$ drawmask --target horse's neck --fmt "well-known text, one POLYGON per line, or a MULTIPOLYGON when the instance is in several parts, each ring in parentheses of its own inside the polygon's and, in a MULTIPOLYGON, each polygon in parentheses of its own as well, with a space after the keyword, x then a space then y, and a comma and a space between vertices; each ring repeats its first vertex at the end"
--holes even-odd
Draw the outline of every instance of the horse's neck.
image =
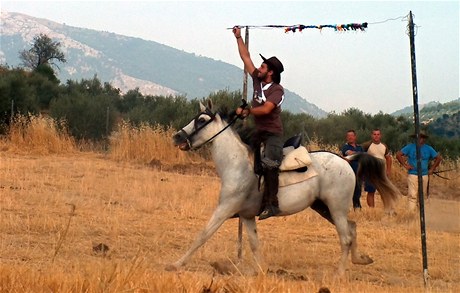
POLYGON ((252 167, 248 149, 237 136, 237 134, 231 129, 227 129, 214 139, 212 147, 212 154, 216 167, 217 171, 221 177, 231 176, 237 172, 252 172, 252 167))

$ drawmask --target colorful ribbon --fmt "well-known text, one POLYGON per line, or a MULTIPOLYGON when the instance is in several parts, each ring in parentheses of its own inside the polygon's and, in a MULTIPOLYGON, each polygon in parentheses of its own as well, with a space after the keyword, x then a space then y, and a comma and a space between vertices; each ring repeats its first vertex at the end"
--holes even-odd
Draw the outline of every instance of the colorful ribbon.
MULTIPOLYGON (((332 28, 336 31, 351 31, 349 30, 357 31, 359 30, 364 31, 368 26, 368 22, 362 23, 339 24, 329 25, 295 25, 291 26, 281 25, 263 25, 259 26, 251 25, 240 25, 237 27, 244 28, 242 27, 253 28, 283 28, 285 31, 285 33, 292 32, 294 33, 298 31, 300 32, 305 29, 312 29, 310 28, 322 30, 324 28, 332 28)), ((231 27, 227 29, 232 29, 231 27)))
POLYGON ((366 21, 365 23, 358 24, 360 23, 343 24, 325 25, 297 25, 293 26, 285 27, 285 33, 291 32, 295 33, 297 31, 301 32, 302 30, 312 28, 323 30, 321 29, 326 28, 332 28, 336 31, 348 31, 352 30, 355 31, 359 30, 363 31, 367 28, 368 24, 366 21))

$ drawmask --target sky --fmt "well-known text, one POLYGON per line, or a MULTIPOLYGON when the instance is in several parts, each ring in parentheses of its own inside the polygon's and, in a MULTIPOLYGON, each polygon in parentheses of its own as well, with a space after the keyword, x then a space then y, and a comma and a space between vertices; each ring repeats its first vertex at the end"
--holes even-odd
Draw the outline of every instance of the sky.
POLYGON ((283 63, 285 70, 282 74, 281 84, 327 112, 339 113, 350 108, 358 108, 366 113, 375 114, 379 112, 390 113, 413 104, 410 44, 408 33, 408 15, 412 10, 415 26, 415 47, 418 102, 422 104, 432 101, 444 103, 459 98, 459 47, 459 1, 241 1, 7 1, 1 0, 0 7, 1 11, 18 12, 72 26, 110 32, 157 42, 187 52, 243 67, 231 29, 235 25, 245 26, 286 25, 326 25, 368 22, 368 28, 364 31, 338 32, 331 28, 313 29, 285 33, 284 29, 249 28, 249 50, 256 66, 262 62, 259 53, 266 57, 277 56, 283 63))

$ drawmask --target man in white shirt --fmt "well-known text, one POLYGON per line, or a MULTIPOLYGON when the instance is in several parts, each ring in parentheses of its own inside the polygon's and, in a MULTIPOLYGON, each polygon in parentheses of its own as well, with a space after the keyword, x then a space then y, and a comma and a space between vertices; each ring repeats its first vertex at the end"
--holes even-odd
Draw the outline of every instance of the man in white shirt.
MULTIPOLYGON (((386 173, 389 177, 391 172, 392 160, 391 155, 388 148, 385 144, 381 142, 381 133, 380 129, 373 129, 371 136, 371 141, 366 142, 362 145, 364 150, 365 151, 373 156, 382 160, 386 163, 386 173)), ((365 186, 365 191, 367 191, 367 203, 369 207, 375 207, 374 197, 376 189, 370 183, 366 181, 365 186)))

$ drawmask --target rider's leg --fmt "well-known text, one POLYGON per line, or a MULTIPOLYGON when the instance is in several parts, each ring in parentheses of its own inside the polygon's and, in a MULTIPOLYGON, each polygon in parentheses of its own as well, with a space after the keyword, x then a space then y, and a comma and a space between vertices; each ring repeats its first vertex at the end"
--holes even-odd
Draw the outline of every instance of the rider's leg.
POLYGON ((265 182, 264 187, 264 209, 259 216, 259 221, 276 215, 280 212, 279 210, 278 197, 277 198, 279 180, 278 175, 278 169, 272 169, 264 171, 264 178, 265 182))
POLYGON ((265 186, 264 193, 264 197, 267 203, 264 209, 260 215, 259 219, 265 219, 269 217, 273 216, 279 213, 278 199, 277 197, 279 181, 278 174, 279 176, 279 170, 278 168, 281 163, 282 157, 282 140, 280 136, 272 135, 267 138, 265 142, 264 156, 262 159, 262 163, 265 167, 264 176, 265 186))

